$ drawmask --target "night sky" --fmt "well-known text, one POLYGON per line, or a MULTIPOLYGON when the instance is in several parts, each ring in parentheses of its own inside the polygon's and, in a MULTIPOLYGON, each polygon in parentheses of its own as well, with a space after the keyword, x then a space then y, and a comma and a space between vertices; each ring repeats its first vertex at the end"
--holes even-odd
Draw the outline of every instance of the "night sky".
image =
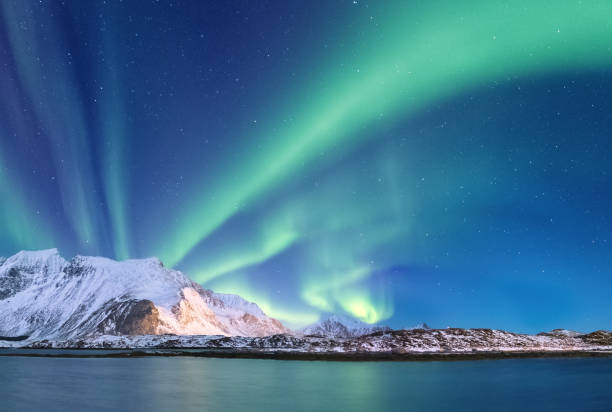
POLYGON ((267 313, 294 327, 315 321, 323 312, 348 313, 364 321, 406 327, 424 321, 435 327, 495 327, 530 333, 560 327, 585 331, 612 327, 612 4, 609 0, 423 1, 295 1, 105 0, 0 0, 0 255, 11 255, 20 250, 58 247, 63 256, 100 255, 121 259, 156 256, 214 291, 237 293, 258 303, 267 313))

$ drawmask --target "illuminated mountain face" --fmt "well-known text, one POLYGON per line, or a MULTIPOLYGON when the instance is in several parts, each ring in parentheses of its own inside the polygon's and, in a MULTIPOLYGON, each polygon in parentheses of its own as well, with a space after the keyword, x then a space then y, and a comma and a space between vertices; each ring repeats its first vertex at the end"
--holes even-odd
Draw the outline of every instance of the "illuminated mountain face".
POLYGON ((192 0, 179 7, 155 2, 145 7, 126 3, 5 1, 0 7, 0 91, 0 253, 10 255, 21 249, 60 248, 64 254, 104 255, 121 259, 157 256, 168 266, 183 270, 204 286, 255 300, 267 313, 296 327, 312 323, 325 311, 350 315, 364 322, 402 326, 424 319, 442 325, 497 327, 529 332, 562 326, 585 330, 601 328, 612 310, 605 291, 610 290, 610 147, 612 6, 609 2, 541 1, 473 1, 468 5, 442 0, 431 2, 339 2, 315 8, 308 4, 230 6, 192 0))
POLYGON ((78 338, 101 335, 156 335, 160 334, 250 336, 265 336, 289 332, 280 322, 267 316, 258 306, 235 295, 218 294, 203 288, 187 278, 180 272, 164 268, 158 259, 130 260, 119 262, 107 258, 78 256, 69 261, 64 260, 55 249, 39 251, 20 252, 6 260, 0 267, 0 336, 26 336, 29 340, 78 338))

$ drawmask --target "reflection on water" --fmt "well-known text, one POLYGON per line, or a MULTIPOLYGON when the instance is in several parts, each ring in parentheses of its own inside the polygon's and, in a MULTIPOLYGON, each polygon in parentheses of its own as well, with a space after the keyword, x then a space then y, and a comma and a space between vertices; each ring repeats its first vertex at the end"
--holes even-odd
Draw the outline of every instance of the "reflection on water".
POLYGON ((304 411, 445 410, 552 410, 612 410, 612 359, 529 359, 446 362, 325 362, 192 358, 85 359, 0 357, 0 411, 130 410, 135 411, 179 411, 183 410, 222 411, 264 410, 269 411, 304 411))

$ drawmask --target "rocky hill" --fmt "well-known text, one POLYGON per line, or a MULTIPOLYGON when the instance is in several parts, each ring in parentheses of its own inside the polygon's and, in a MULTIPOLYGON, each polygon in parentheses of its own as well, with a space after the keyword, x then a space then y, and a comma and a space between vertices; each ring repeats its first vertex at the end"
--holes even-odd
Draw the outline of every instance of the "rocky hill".
POLYGON ((164 349, 197 348, 205 350, 219 350, 259 352, 340 353, 394 353, 398 354, 459 353, 530 352, 612 351, 612 332, 600 331, 574 336, 568 336, 559 334, 537 335, 527 335, 489 329, 469 329, 450 328, 446 329, 421 329, 382 331, 358 337, 334 338, 310 335, 300 336, 285 334, 262 337, 194 336, 149 335, 139 336, 100 336, 89 339, 75 339, 60 341, 45 340, 29 343, 28 348, 131 348, 164 349))

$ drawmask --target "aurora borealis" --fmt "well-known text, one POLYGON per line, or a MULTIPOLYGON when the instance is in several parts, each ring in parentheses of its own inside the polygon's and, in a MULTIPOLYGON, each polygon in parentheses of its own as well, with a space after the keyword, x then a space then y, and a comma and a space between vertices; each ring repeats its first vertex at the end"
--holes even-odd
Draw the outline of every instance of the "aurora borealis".
POLYGON ((401 327, 424 321, 439 327, 497 327, 530 332, 560 327, 586 330, 609 327, 612 322, 611 174, 612 86, 612 3, 605 1, 452 1, 222 2, 143 0, 50 1, 2 0, 0 11, 0 256, 23 250, 58 247, 63 255, 94 254, 122 259, 155 256, 216 291, 241 294, 289 325, 309 324, 323 312, 347 313, 365 321, 401 327))

